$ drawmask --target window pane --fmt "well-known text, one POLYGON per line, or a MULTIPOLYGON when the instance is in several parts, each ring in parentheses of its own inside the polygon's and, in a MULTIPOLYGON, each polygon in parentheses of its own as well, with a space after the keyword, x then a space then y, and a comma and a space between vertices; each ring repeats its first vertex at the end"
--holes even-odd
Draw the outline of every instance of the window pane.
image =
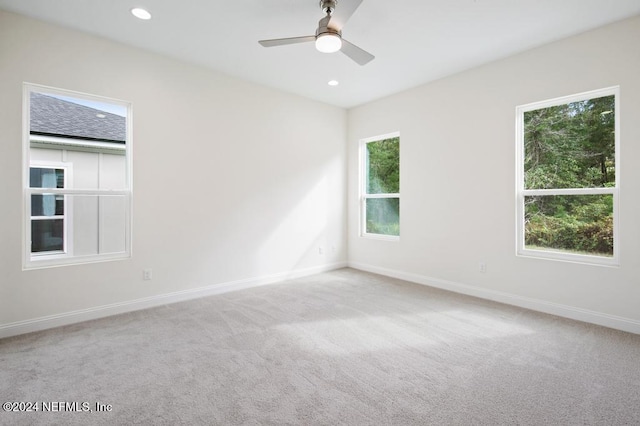
POLYGON ((572 188, 610 187, 615 185, 615 95, 575 102, 531 111, 524 113, 524 168, 526 189, 572 188))
POLYGON ((30 167, 30 188, 64 188, 64 169, 30 167))
POLYGON ((35 195, 31 195, 31 216, 55 216, 64 215, 64 195, 56 194, 37 194, 35 195))
POLYGON ((557 195, 555 196, 525 196, 525 247, 529 249, 548 249, 573 253, 613 257, 613 195, 557 195))
POLYGON ((366 143, 367 168, 366 173, 366 190, 368 194, 399 193, 399 137, 366 143))
MULTIPOLYGON (((100 101, 50 94, 31 92, 30 97, 30 157, 32 161, 48 161, 52 158, 58 158, 60 162, 65 151, 64 161, 69 164, 73 171, 73 181, 68 184, 75 189, 124 189, 128 188, 127 179, 126 142, 127 130, 126 107, 100 101), (45 139, 51 136, 57 137, 55 142, 45 139)), ((39 185, 37 176, 32 172, 32 187, 52 187, 47 184, 39 185)))
POLYGON ((399 236, 399 198, 370 198, 366 200, 366 233, 399 236))
POLYGON ((33 253, 53 251, 62 251, 64 247, 63 245, 64 223, 63 219, 50 219, 45 220, 31 220, 31 252, 33 253))

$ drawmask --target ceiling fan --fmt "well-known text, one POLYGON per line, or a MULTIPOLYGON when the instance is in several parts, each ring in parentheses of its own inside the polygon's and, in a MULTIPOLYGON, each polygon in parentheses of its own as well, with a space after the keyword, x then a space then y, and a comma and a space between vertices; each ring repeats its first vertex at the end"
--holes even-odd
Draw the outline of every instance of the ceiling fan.
POLYGON ((326 16, 319 21, 315 35, 286 38, 263 40, 258 41, 263 47, 270 47, 315 41, 316 49, 325 53, 332 53, 339 50, 360 65, 364 65, 374 59, 373 55, 342 38, 342 29, 347 20, 352 16, 363 0, 320 0, 320 6, 326 16))

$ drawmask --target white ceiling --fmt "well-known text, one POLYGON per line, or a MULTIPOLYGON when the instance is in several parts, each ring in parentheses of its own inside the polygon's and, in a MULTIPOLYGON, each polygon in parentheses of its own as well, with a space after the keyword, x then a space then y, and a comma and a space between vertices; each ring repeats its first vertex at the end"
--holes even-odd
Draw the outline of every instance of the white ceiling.
POLYGON ((364 66, 359 66, 341 53, 325 54, 316 51, 312 43, 266 48, 257 44, 259 39, 312 35, 323 14, 316 0, 0 0, 0 8, 102 36, 207 67, 244 79, 338 106, 348 108, 525 50, 640 13, 640 0, 365 0, 343 28, 344 38, 375 55, 376 59, 364 66), (133 7, 144 7, 154 15, 150 21, 137 20, 128 11, 133 7), (335 87, 328 86, 327 82, 334 79, 341 83, 335 87))

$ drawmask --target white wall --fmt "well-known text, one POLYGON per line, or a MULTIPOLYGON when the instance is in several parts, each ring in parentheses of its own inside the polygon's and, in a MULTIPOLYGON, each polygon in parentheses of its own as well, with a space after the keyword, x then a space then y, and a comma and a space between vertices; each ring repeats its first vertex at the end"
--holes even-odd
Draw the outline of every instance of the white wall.
POLYGON ((468 293, 640 332, 640 142, 640 53, 637 42, 640 38, 640 16, 471 70, 350 110, 348 116, 349 174, 349 262, 354 266, 468 293), (620 84, 621 126, 621 156, 620 267, 605 267, 516 257, 515 166, 515 109, 518 105, 620 84), (401 133, 401 238, 399 242, 375 241, 358 236, 358 140, 395 131, 401 133), (487 273, 479 273, 478 263, 486 261, 487 273))
POLYGON ((0 192, 0 336, 40 327, 39 320, 63 317, 71 312, 90 312, 99 317, 101 308, 157 296, 245 280, 258 280, 335 267, 346 262, 346 114, 344 110, 234 79, 214 72, 84 34, 0 11, 0 192), (129 260, 26 271, 21 271, 22 224, 21 157, 22 133, 22 89, 23 81, 129 101, 133 104, 133 257, 129 260), (143 268, 153 268, 153 280, 142 281, 143 268))

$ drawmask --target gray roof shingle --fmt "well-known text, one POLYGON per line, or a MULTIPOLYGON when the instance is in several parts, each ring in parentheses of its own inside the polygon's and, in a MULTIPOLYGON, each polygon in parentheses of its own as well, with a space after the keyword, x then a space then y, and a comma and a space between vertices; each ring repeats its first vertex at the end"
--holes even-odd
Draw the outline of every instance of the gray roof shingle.
POLYGON ((126 143, 126 118, 118 115, 77 104, 32 91, 30 99, 30 133, 95 140, 126 143))

